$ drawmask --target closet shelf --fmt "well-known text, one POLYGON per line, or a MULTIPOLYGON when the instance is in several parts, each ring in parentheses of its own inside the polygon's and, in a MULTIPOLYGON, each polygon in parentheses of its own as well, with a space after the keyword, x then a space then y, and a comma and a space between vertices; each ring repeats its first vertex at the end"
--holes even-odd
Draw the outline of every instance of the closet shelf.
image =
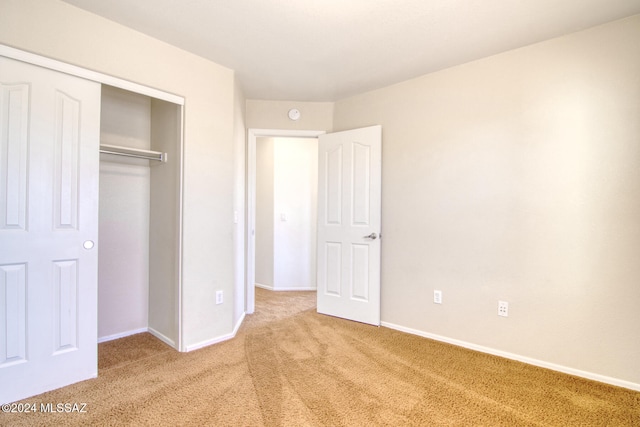
POLYGON ((103 144, 100 144, 100 153, 124 156, 164 162, 167 163, 167 153, 155 151, 138 149, 126 147, 103 144))

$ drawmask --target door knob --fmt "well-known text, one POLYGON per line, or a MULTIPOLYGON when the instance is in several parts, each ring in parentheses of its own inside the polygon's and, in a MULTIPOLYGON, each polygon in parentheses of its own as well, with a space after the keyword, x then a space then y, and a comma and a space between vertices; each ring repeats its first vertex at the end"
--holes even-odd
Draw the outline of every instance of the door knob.
POLYGON ((377 234, 374 232, 372 232, 372 233, 366 236, 363 237, 366 238, 374 240, 377 238, 377 234))
POLYGON ((90 240, 88 240, 83 243, 83 247, 88 250, 92 249, 94 246, 94 242, 90 240))

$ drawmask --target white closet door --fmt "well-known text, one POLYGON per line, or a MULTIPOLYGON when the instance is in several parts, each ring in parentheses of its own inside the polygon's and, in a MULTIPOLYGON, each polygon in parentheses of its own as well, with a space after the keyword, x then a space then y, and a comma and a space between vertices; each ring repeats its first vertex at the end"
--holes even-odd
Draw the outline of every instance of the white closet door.
POLYGON ((0 56, 0 385, 0 403, 6 403, 97 376, 97 265, 100 84, 6 58, 0 56))

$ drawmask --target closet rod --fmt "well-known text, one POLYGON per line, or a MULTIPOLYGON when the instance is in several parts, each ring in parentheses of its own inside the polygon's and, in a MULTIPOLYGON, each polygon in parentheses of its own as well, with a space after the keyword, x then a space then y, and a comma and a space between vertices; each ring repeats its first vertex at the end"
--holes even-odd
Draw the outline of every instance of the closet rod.
POLYGON ((100 145, 100 153, 124 156, 158 161, 163 162, 167 162, 167 154, 165 153, 145 150, 141 150, 124 147, 113 146, 109 145, 100 145))

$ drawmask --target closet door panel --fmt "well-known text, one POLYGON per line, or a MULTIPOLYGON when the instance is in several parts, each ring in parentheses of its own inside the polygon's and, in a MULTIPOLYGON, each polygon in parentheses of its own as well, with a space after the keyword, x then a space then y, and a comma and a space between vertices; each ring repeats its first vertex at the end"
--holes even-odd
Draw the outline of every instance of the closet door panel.
POLYGON ((97 253, 94 249, 97 239, 100 84, 0 56, 0 81, 2 97, 0 104, 0 202, 0 237, 2 241, 0 248, 0 319, 0 384, 11 384, 11 387, 0 387, 0 403, 11 402, 92 377, 97 376, 97 253))
POLYGON ((54 169, 55 173, 54 184, 54 224, 57 229, 77 229, 78 205, 79 207, 78 195, 80 132, 81 128, 80 115, 81 104, 78 100, 74 99, 62 92, 56 90, 55 97, 55 162, 54 169))
POLYGON ((26 195, 28 138, 29 84, 1 84, 0 89, 0 164, 1 168, 0 181, 0 230, 24 230, 26 225, 26 195))
POLYGON ((16 265, 4 265, 0 266, 0 309, 6 314, 0 318, 0 366, 24 362, 26 357, 26 264, 18 264, 16 265))

